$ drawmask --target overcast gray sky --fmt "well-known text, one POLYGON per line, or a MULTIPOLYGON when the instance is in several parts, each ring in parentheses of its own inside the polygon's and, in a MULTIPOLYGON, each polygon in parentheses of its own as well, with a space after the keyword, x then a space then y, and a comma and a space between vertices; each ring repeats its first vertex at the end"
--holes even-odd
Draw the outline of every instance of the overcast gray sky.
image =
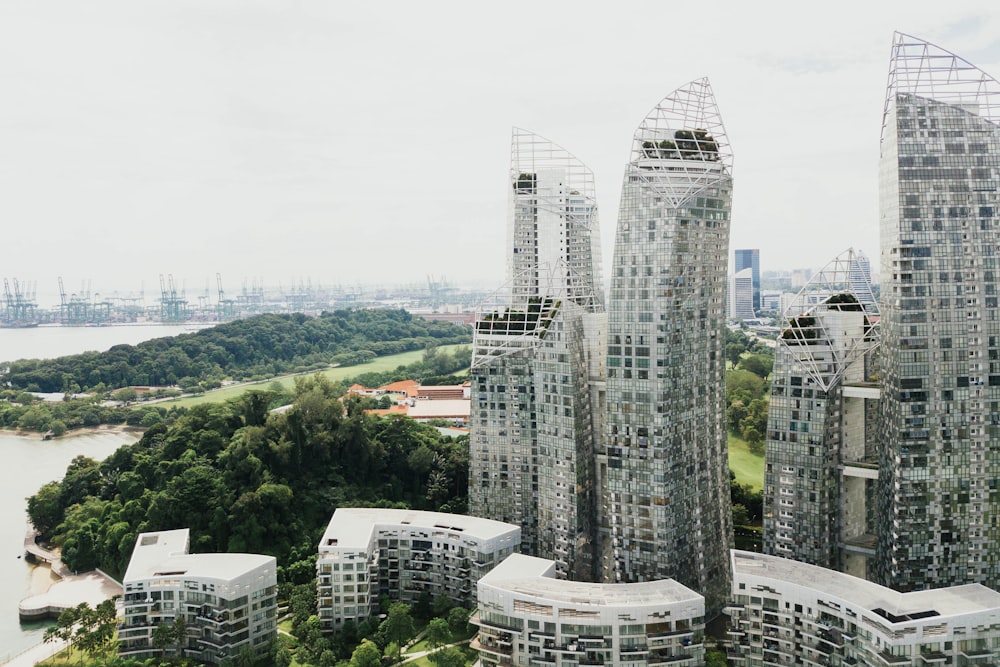
POLYGON ((503 282, 510 127, 524 127, 560 144, 595 170, 607 268, 610 264, 620 185, 633 130, 663 95, 705 74, 712 81, 735 156, 735 191, 731 247, 760 247, 762 269, 819 266, 851 244, 877 259, 877 159, 883 97, 893 29, 928 39, 1000 77, 1000 3, 995 2, 554 2, 335 2, 2 0, 0 12, 0 276, 37 281, 39 292, 55 292, 59 274, 71 289, 92 278, 95 291, 158 289, 158 274, 171 274, 193 294, 219 271, 232 291, 251 275, 273 284, 311 279, 314 284, 425 281, 428 274, 489 285, 503 282))

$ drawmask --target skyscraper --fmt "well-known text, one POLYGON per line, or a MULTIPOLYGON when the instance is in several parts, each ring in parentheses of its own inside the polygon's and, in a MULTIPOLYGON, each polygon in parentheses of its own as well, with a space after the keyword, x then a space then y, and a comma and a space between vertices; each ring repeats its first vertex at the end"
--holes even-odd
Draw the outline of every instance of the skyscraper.
POLYGON ((909 35, 894 35, 881 141, 880 189, 882 304, 882 381, 876 573, 878 581, 901 591, 974 582, 1000 589, 1000 385, 1000 321, 997 314, 998 192, 1000 188, 1000 83, 958 56, 909 35))
POLYGON ((764 494, 764 552, 865 577, 869 557, 874 554, 872 514, 877 465, 874 419, 880 390, 873 383, 872 355, 877 345, 877 311, 869 283, 855 270, 864 256, 852 249, 841 254, 815 275, 785 311, 785 324, 776 347, 768 418, 764 494))
POLYGON ((473 358, 469 501, 471 514, 521 526, 523 551, 555 561, 559 574, 581 580, 594 579, 599 561, 594 553, 597 515, 596 434, 602 433, 603 406, 596 385, 603 378, 606 318, 600 285, 599 234, 593 174, 586 166, 560 147, 530 132, 513 130, 508 211, 508 281, 499 308, 481 314, 476 321, 473 358))
POLYGON ((732 154, 708 79, 699 79, 669 94, 648 114, 634 134, 630 161, 626 167, 616 237, 611 286, 607 356, 607 432, 601 452, 601 473, 606 485, 602 519, 609 533, 603 550, 605 580, 628 582, 672 578, 704 595, 709 613, 718 612, 728 592, 728 552, 732 539, 725 423, 724 352, 732 154))
POLYGON ((759 249, 736 249, 734 252, 734 272, 738 273, 743 270, 749 268, 752 272, 753 300, 753 307, 755 314, 759 312, 761 308, 760 293, 760 274, 759 249))
POLYGON ((733 319, 753 319, 755 315, 753 304, 753 292, 752 269, 745 268, 733 274, 730 278, 728 293, 728 318, 733 319))

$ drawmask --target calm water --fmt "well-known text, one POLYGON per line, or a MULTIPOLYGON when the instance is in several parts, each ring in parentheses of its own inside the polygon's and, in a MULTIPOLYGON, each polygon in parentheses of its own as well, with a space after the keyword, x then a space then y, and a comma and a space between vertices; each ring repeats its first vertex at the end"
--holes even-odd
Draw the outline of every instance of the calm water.
POLYGON ((136 440, 135 435, 110 433, 90 434, 62 438, 49 441, 15 435, 0 431, 0 509, 0 630, 0 661, 41 641, 45 626, 41 624, 20 625, 18 614, 18 602, 30 593, 30 575, 32 567, 22 558, 26 522, 25 499, 47 482, 61 478, 71 460, 81 454, 100 460, 109 455, 119 447, 136 440))
MULTIPOLYGON (((18 436, 0 430, 0 546, 0 662, 41 641, 45 624, 21 625, 18 618, 17 604, 30 593, 30 575, 32 568, 22 558, 26 516, 25 499, 45 483, 62 477, 70 461, 81 454, 102 460, 120 446, 136 439, 134 435, 106 433, 66 437, 51 441, 18 436)), ((189 326, 135 325, 102 327, 42 327, 27 329, 0 329, 0 361, 27 358, 50 358, 92 350, 102 351, 118 344, 134 344, 157 337, 178 335, 189 331, 189 326)))
POLYGON ((0 361, 9 361, 28 358, 52 358, 89 351, 104 351, 117 344, 134 344, 155 338, 190 333, 202 325, 117 325, 105 327, 67 327, 49 326, 21 329, 0 329, 0 361))

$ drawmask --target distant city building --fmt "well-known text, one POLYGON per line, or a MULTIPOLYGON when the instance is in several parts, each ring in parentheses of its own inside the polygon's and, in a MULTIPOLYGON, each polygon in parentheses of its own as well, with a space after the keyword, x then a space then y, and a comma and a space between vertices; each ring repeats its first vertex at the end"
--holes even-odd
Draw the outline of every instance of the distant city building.
POLYGON ((475 606, 477 581, 520 546, 520 529, 516 526, 481 518, 453 514, 408 510, 365 508, 338 508, 334 513, 318 547, 317 573, 318 577, 317 605, 321 626, 325 631, 339 630, 347 620, 357 624, 378 613, 380 595, 413 605, 425 591, 433 597, 445 596, 458 606, 475 606))
POLYGON ((601 453, 601 476, 606 482, 602 521, 609 531, 604 550, 604 578, 610 582, 639 582, 672 578, 705 596, 708 615, 717 614, 728 594, 728 549, 732 543, 725 403, 726 292, 732 176, 732 154, 709 82, 701 78, 671 93, 652 110, 635 132, 622 190, 611 283, 607 365, 607 430, 601 453))
MULTIPOLYGON (((732 319, 750 320, 756 317, 754 302, 754 293, 752 277, 752 269, 745 268, 731 275, 728 292, 729 298, 728 317, 732 319)), ((757 294, 759 304, 759 290, 757 294)))
POLYGON ((246 648, 258 657, 270 650, 271 643, 277 636, 277 589, 276 560, 272 556, 232 553, 188 554, 189 529, 140 533, 123 579, 124 592, 122 621, 118 628, 119 652, 122 657, 141 659, 164 657, 163 649, 154 643, 154 630, 161 624, 172 625, 182 618, 188 629, 182 644, 184 657, 203 663, 216 664, 239 657, 246 648))
POLYGON ((866 574, 867 557, 874 555, 873 496, 878 473, 873 422, 880 390, 871 380, 871 355, 878 342, 874 325, 878 314, 869 284, 855 273, 859 253, 849 249, 816 274, 785 313, 785 321, 776 346, 768 415, 764 496, 764 552, 826 567, 845 570, 862 577, 866 574))
POLYGON ((595 468, 595 441, 602 428, 603 405, 599 388, 604 375, 606 317, 600 285, 599 234, 593 174, 586 166, 560 147, 532 133, 514 129, 509 187, 508 282, 499 307, 480 314, 475 324, 472 371, 469 513, 521 526, 523 551, 555 560, 560 574, 574 579, 593 580, 599 563, 595 555, 598 483, 595 468))
POLYGON ((691 590, 671 580, 626 584, 601 584, 570 582, 557 579, 555 562, 517 554, 509 557, 478 582, 479 608, 471 621, 480 628, 471 645, 478 650, 483 666, 523 666, 578 667, 582 665, 603 665, 607 667, 644 667, 658 665, 693 667, 704 664, 704 598, 691 590))
POLYGON ((780 291, 766 290, 762 290, 761 295, 761 309, 765 311, 779 311, 781 304, 781 297, 782 293, 780 291))
POLYGON ((974 582, 1000 589, 1000 524, 997 520, 1000 467, 1000 329, 997 256, 1000 177, 1000 83, 961 58, 923 40, 897 33, 894 38, 882 131, 880 176, 882 311, 880 442, 876 576, 878 582, 903 591, 974 582))
POLYGON ((857 665, 916 667, 923 665, 993 665, 1000 659, 1000 593, 978 584, 902 593, 848 575, 774 556, 732 551, 732 604, 727 610, 731 618, 728 655, 731 664, 739 667, 857 665))
POLYGON ((738 273, 745 269, 751 269, 752 275, 753 304, 752 304, 755 314, 761 310, 761 278, 759 256, 759 249, 736 249, 734 252, 734 273, 738 273))

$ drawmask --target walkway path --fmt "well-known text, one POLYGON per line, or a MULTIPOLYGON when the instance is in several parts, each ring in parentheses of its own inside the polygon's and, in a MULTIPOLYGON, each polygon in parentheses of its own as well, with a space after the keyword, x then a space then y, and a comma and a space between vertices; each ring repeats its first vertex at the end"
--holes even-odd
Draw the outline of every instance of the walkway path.
POLYGON ((34 667, 35 664, 51 657, 66 647, 68 643, 62 640, 56 640, 56 641, 38 644, 26 650, 11 658, 6 662, 0 662, 5 667, 34 667))

